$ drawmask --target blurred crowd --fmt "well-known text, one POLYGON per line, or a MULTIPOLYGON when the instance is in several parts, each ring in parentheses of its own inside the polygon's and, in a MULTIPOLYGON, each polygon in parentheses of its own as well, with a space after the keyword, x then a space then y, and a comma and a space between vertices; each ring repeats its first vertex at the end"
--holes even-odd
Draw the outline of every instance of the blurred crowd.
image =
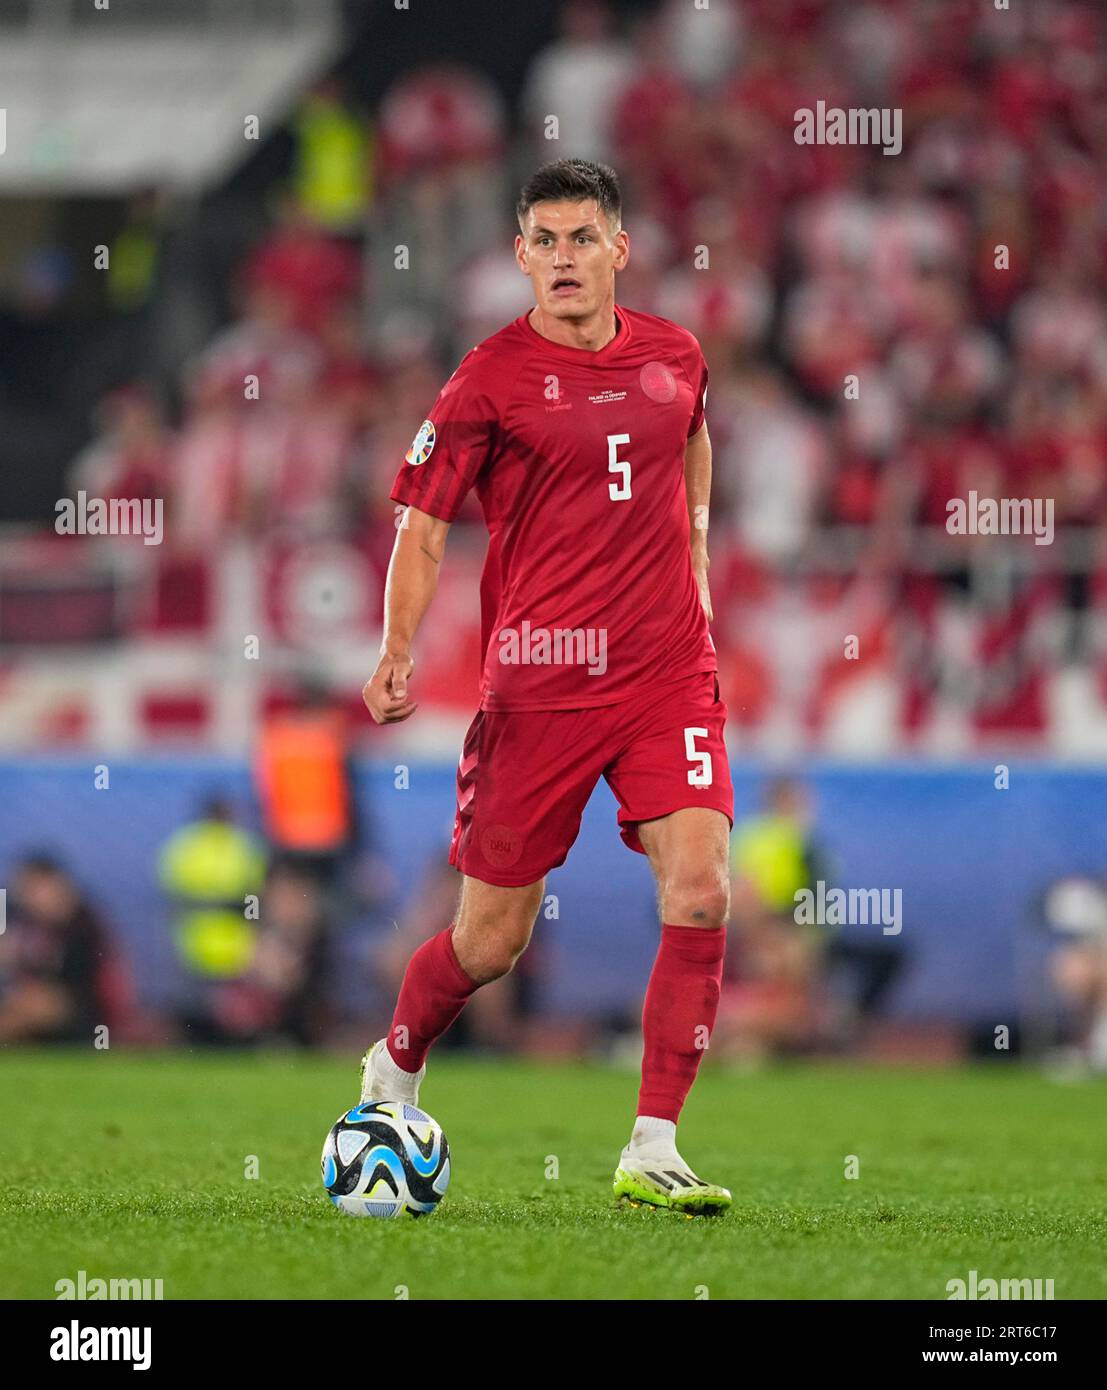
MULTIPOLYGON (((257 742, 250 805, 215 788, 162 846, 150 870, 160 888, 161 909, 146 928, 169 944, 158 1001, 139 987, 123 940, 60 857, 41 850, 25 853, 9 874, 5 930, 0 933, 0 1043, 46 1043, 90 1046, 319 1047, 355 1050, 384 1031, 411 952, 454 920, 460 883, 442 848, 428 859, 401 908, 368 826, 358 823, 343 714, 319 689, 304 689, 298 702, 273 717, 257 742), (359 981, 356 1001, 344 987, 344 974, 359 981)), ((1031 906, 1021 949, 1034 949, 1035 981, 999 1053, 992 1022, 904 1024, 889 1008, 913 953, 900 939, 800 904, 841 881, 831 847, 821 838, 812 788, 801 778, 777 775, 762 786, 760 806, 736 823, 731 848, 732 908, 710 1064, 751 1068, 780 1057, 852 1055, 882 1060, 957 1061, 966 1057, 1029 1056, 1066 1076, 1107 1073, 1107 876, 1064 875, 1031 906)), ((614 1014, 584 1010, 577 1016, 551 1012, 548 990, 557 934, 548 922, 509 975, 478 992, 443 1042, 489 1054, 581 1052, 637 1065, 641 1055, 640 998, 614 1014)))
MULTIPOLYGON (((390 484, 405 449, 448 372, 468 347, 528 307, 529 287, 510 257, 514 183, 539 161, 574 154, 611 161, 622 177, 633 256, 617 290, 625 303, 678 320, 700 337, 711 371, 709 420, 715 453, 712 537, 717 644, 735 724, 764 732, 796 725, 816 738, 851 718, 858 738, 897 747, 959 722, 965 746, 990 733, 1040 739, 1056 722, 1059 672, 1082 674, 1065 692, 1065 721, 1107 741, 1107 634, 1097 616, 1107 587, 1101 525, 1107 518, 1107 84, 1104 11, 1081 0, 1046 0, 1010 11, 961 0, 835 4, 834 0, 721 0, 704 10, 675 0, 627 17, 598 0, 565 0, 558 37, 533 56, 516 111, 476 66, 432 65, 400 75, 372 114, 356 109, 333 78, 317 84, 291 122, 292 175, 271 192, 272 224, 227 274, 232 319, 184 362, 167 395, 136 377, 103 400, 96 437, 75 463, 70 482, 96 496, 166 497, 168 545, 147 565, 169 567, 229 536, 347 537, 383 568, 394 529, 390 484), (795 112, 819 99, 834 107, 902 107, 904 150, 795 143, 795 112), (949 535, 947 502, 977 496, 1053 500, 1056 540, 949 535)), ((155 282, 156 237, 146 203, 136 209, 120 313, 142 323, 143 276, 155 282)), ((456 527, 480 532, 472 500, 456 527)))
MULTIPOLYGON (((663 0, 649 7, 563 0, 556 35, 532 55, 517 94, 503 91, 473 62, 432 63, 399 73, 371 111, 334 75, 315 83, 288 119, 288 166, 253 197, 248 232, 215 201, 182 216, 158 190, 138 193, 124 211, 97 307, 111 327, 88 355, 69 324, 60 348, 44 327, 73 275, 58 247, 44 247, 18 271, 18 314, 0 315, 0 342, 13 366, 0 386, 0 406, 49 382, 60 400, 76 370, 100 383, 91 439, 74 457, 66 487, 103 498, 166 499, 165 545, 103 539, 145 574, 151 601, 130 610, 131 637, 164 630, 212 643, 212 573, 230 547, 334 541, 359 552, 380 581, 395 532, 390 485, 414 432, 461 355, 533 302, 510 254, 514 192, 538 162, 574 155, 611 162, 622 179, 632 258, 617 287, 622 303, 677 320, 699 337, 710 367, 708 418, 714 449, 711 576, 721 677, 736 738, 770 745, 789 731, 878 754, 926 742, 958 752, 989 737, 1107 748, 1107 288, 1107 12, 1093 0, 1043 0, 1006 9, 973 0, 663 0), (816 105, 903 109, 903 150, 795 143, 795 112, 816 105), (948 534, 947 502, 976 495, 1053 500, 1056 540, 948 534)), ((255 779, 262 833, 254 835, 217 790, 165 847, 157 869, 181 984, 166 1021, 143 1016, 112 932, 59 859, 32 852, 9 880, 8 930, 0 935, 0 1039, 82 1040, 101 1021, 138 1040, 320 1043, 341 1029, 334 952, 369 845, 356 821, 341 711, 307 690, 288 705, 266 704, 255 779)), ((735 917, 716 1050, 737 1059, 855 1045, 882 1009, 903 960, 795 924, 794 892, 832 874, 803 787, 785 780, 766 789, 764 808, 734 835, 735 917)), ((475 677, 480 516, 472 498, 455 525, 436 632, 421 661, 425 718, 475 677)), ((1075 1044, 1103 1060, 1107 995, 1103 923, 1081 923, 1056 952, 1055 981, 1075 1044)), ((457 876, 435 862, 370 962, 383 1001, 392 995, 412 946, 450 920, 457 876)), ((514 975, 480 994, 463 1027, 478 1046, 519 1047, 533 1024, 544 964, 537 944, 514 975)))

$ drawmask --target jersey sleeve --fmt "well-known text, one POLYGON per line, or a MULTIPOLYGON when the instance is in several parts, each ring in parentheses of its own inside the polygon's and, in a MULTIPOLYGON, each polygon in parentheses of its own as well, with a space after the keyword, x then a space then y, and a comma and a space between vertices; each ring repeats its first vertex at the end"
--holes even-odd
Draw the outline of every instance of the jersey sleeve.
POLYGON ((397 475, 390 495, 398 504, 409 505, 445 521, 453 521, 480 472, 495 450, 499 432, 499 409, 489 386, 488 375, 478 358, 479 348, 469 352, 440 393, 426 420, 421 425, 397 475))
POLYGON ((708 368, 702 352, 697 349, 697 360, 698 374, 693 377, 695 396, 694 406, 688 430, 688 439, 696 434, 703 426, 705 419, 706 402, 708 379, 708 368))

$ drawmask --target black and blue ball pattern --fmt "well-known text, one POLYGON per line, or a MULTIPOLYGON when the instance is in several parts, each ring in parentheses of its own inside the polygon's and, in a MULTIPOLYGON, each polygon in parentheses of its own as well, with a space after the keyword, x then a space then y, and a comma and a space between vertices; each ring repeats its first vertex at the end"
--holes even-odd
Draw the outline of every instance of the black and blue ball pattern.
POLYGON ((339 1118, 326 1136, 321 1162, 323 1183, 334 1206, 350 1215, 392 1220, 406 1213, 414 1217, 432 1213, 445 1194, 450 1180, 450 1157, 447 1139, 438 1123, 418 1107, 402 1101, 363 1102, 339 1118))

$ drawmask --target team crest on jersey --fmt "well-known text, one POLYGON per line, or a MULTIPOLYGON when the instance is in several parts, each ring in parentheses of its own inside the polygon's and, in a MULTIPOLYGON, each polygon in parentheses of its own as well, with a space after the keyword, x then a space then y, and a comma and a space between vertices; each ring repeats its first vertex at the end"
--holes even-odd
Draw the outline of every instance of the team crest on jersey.
POLYGON ((666 365, 658 361, 653 361, 642 367, 640 374, 640 384, 643 391, 650 399, 660 403, 670 403, 677 395, 677 384, 674 376, 666 365))
POLYGON ((436 440, 436 434, 434 424, 427 418, 422 424, 405 456, 405 462, 410 465, 415 466, 425 463, 430 456, 434 448, 436 440))

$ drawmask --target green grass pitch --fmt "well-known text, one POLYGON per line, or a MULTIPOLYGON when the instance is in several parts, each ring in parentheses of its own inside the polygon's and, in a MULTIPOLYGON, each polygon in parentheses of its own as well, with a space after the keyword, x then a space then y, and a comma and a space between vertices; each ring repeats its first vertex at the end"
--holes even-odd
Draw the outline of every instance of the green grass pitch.
POLYGON ((736 1202, 727 1216, 711 1220, 616 1206, 609 1184, 633 1111, 637 1077, 600 1065, 433 1058, 422 1101, 446 1129, 454 1157, 452 1186, 439 1212, 420 1221, 384 1222, 346 1218, 326 1201, 319 1179, 319 1154, 328 1125, 357 1098, 356 1063, 315 1056, 7 1052, 0 1059, 0 1297, 51 1299, 62 1278, 162 1278, 165 1298, 396 1298, 402 1286, 411 1298, 610 1299, 853 1298, 943 1299, 952 1278, 1053 1278, 1056 1299, 1107 1297, 1107 1130, 1102 1083, 1053 1084, 1027 1070, 897 1071, 836 1065, 785 1065, 750 1076, 704 1068, 681 1126, 681 1148, 696 1170, 731 1187, 736 1202), (860 1160, 857 1180, 844 1177, 848 1155, 860 1160), (259 1177, 244 1176, 255 1155, 259 1177))

